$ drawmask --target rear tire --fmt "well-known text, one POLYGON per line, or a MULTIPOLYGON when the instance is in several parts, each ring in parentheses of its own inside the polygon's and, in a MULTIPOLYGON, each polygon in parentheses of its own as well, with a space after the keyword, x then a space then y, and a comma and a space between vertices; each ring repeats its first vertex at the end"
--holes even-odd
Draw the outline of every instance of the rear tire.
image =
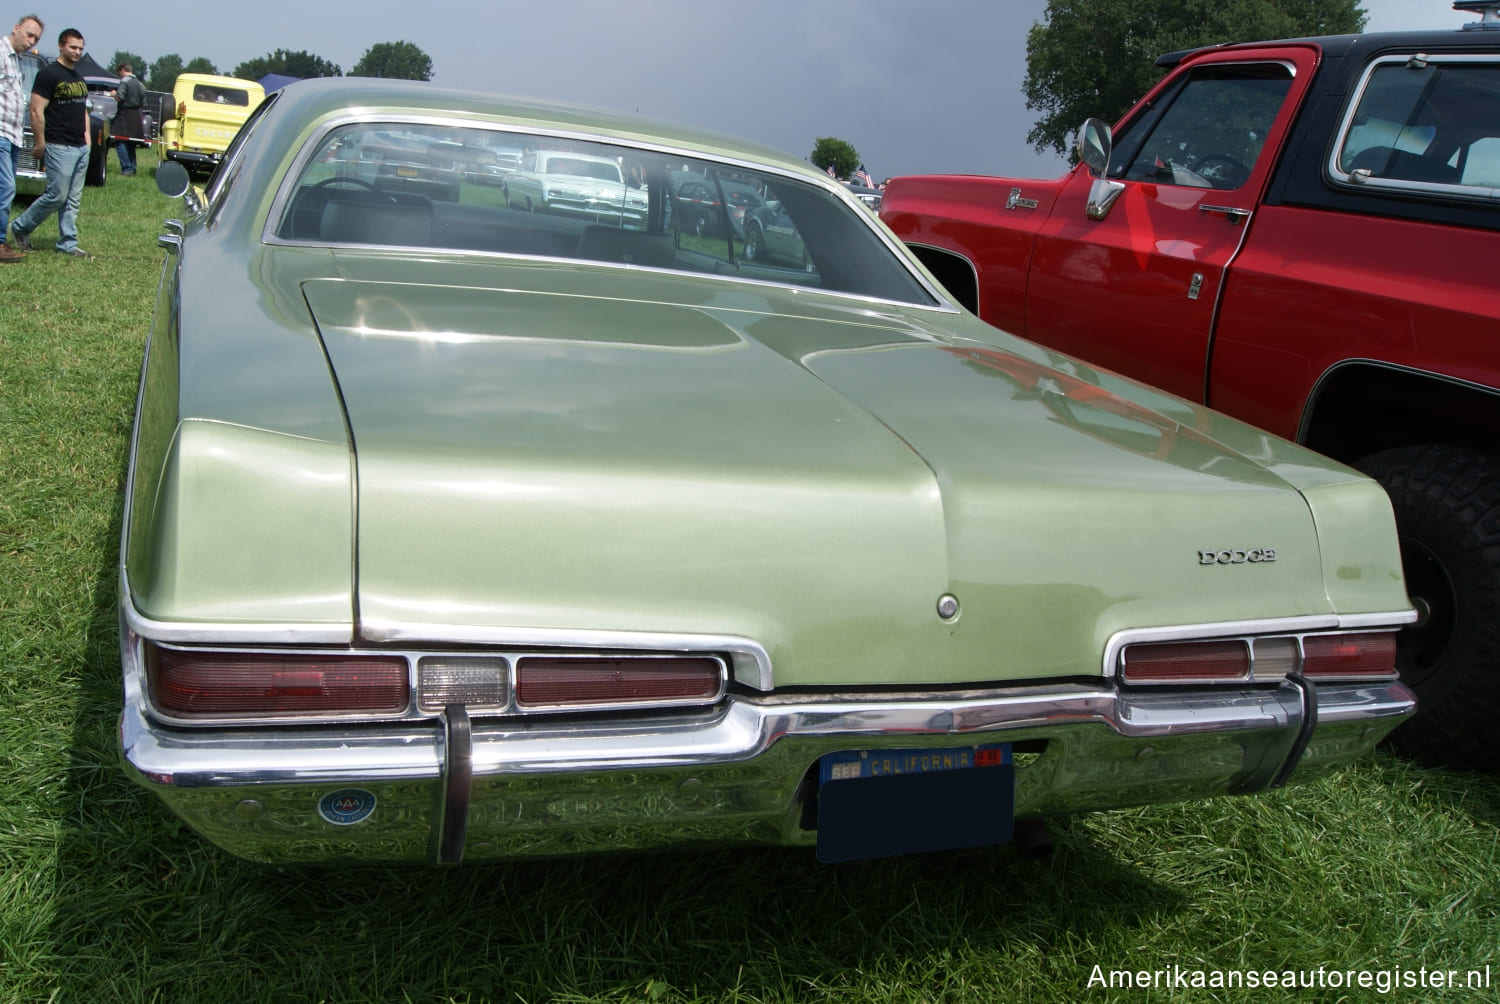
POLYGON ((1387 450, 1359 460, 1355 465, 1379 481, 1390 495, 1397 524, 1408 591, 1422 619, 1399 635, 1397 661, 1402 680, 1418 694, 1418 714, 1393 732, 1392 741, 1420 760, 1444 766, 1492 771, 1500 769, 1500 459, 1479 452, 1441 445, 1424 445, 1387 450))

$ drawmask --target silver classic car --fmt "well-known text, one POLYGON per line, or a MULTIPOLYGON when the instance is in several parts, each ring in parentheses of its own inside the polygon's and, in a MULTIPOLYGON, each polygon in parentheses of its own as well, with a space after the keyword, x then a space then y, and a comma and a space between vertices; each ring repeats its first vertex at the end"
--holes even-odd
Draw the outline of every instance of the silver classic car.
POLYGON ((401 81, 332 77, 275 91, 241 131, 207 188, 160 239, 168 251, 133 436, 119 579, 124 698, 119 732, 126 769, 201 834, 237 855, 268 862, 467 859, 725 843, 803 845, 827 862, 1006 842, 1017 819, 1275 788, 1359 758, 1414 708, 1393 667, 1396 631, 1412 620, 1387 496, 1368 478, 1239 422, 1002 333, 960 309, 850 191, 796 159, 732 140, 571 107, 530 105, 401 81), (639 213, 541 214, 465 179, 455 201, 340 170, 340 152, 369 130, 478 148, 554 151, 639 174, 639 213), (702 178, 723 213, 727 182, 771 190, 803 244, 795 263, 754 255, 727 219, 698 232, 674 206, 673 176, 702 178))

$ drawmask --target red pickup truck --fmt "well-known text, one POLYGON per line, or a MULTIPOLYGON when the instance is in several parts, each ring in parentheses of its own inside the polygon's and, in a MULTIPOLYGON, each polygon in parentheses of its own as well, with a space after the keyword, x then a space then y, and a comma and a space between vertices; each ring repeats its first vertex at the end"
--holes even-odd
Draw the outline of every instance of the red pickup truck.
POLYGON ((1402 676, 1419 694, 1419 713, 1396 737, 1423 759, 1458 766, 1500 769, 1500 124, 1500 1, 1455 3, 1483 19, 1461 31, 1341 36, 1210 47, 1162 57, 1166 77, 1112 128, 1093 119, 1080 132, 1080 164, 1052 182, 955 175, 896 178, 885 190, 881 216, 962 304, 1000 328, 1232 414, 1364 470, 1385 484, 1393 500, 1409 590, 1421 620, 1401 638, 1402 676))

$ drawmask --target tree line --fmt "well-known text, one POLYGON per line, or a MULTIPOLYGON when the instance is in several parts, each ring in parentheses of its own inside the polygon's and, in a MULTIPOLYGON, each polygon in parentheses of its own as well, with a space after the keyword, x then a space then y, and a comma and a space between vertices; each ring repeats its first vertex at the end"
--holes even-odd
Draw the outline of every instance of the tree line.
MULTIPOLYGON (((230 70, 221 71, 211 60, 201 56, 185 62, 179 54, 170 53, 153 60, 129 51, 116 50, 107 67, 112 70, 122 63, 130 63, 135 73, 150 90, 171 92, 179 75, 183 73, 222 74, 254 81, 273 73, 300 78, 345 76, 341 66, 310 52, 278 49, 267 55, 242 62, 230 70)), ((418 45, 402 40, 373 44, 346 75, 351 76, 430 80, 433 74, 432 59, 418 45)))

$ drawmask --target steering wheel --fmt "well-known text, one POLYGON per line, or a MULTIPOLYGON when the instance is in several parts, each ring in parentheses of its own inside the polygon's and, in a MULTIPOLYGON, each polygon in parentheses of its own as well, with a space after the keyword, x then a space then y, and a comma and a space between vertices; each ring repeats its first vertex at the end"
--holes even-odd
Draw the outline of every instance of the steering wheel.
POLYGON ((1221 183, 1224 188, 1235 188, 1244 183, 1251 172, 1249 167, 1236 158, 1225 153, 1217 152, 1204 155, 1194 162, 1190 170, 1209 181, 1221 183))
POLYGON ((366 189, 387 199, 393 203, 398 201, 393 195, 380 189, 374 184, 363 179, 351 176, 338 176, 328 178, 309 186, 308 191, 314 191, 340 184, 347 184, 366 189))

